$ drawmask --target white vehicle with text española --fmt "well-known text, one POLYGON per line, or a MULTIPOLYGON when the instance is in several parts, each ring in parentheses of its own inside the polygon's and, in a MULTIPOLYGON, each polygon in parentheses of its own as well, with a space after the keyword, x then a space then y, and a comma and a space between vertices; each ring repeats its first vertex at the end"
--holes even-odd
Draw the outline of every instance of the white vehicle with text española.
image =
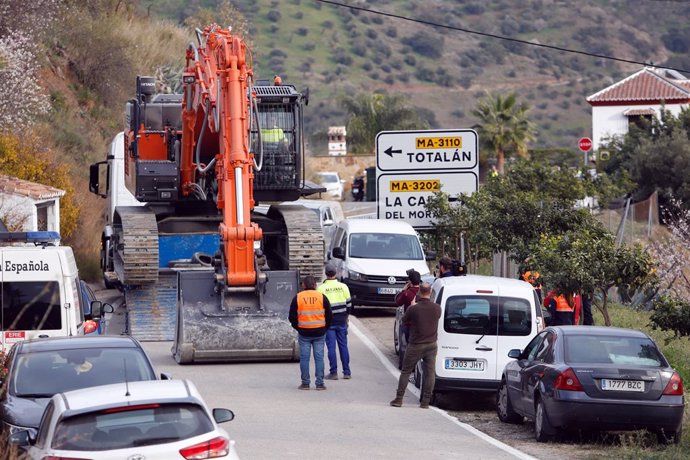
POLYGON ((27 232, 9 233, 0 233, 0 292, 1 296, 0 325, 0 338, 1 350, 5 352, 16 342, 36 338, 62 336, 83 335, 86 319, 100 319, 103 308, 101 302, 95 301, 87 307, 83 304, 76 262, 71 248, 59 245, 60 235, 56 232, 27 232))

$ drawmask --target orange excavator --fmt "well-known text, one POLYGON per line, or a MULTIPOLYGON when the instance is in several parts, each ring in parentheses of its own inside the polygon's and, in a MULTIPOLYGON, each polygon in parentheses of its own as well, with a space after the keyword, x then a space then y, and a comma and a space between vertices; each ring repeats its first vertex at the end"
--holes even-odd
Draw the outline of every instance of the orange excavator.
MULTIPOLYGON (((255 81, 250 53, 243 39, 213 24, 197 32, 198 45, 190 44, 187 50, 182 94, 155 94, 155 79, 138 76, 136 97, 127 104, 124 140, 124 184, 136 202, 113 208, 111 229, 104 231, 101 255, 105 278, 120 286, 125 293, 129 333, 143 340, 174 339, 173 354, 177 362, 299 359, 296 337, 286 318, 291 300, 298 291, 299 275, 312 274, 321 278, 324 246, 318 218, 313 212, 297 205, 273 205, 257 213, 257 202, 296 201, 299 197, 322 191, 304 181, 302 111, 308 100, 308 92, 301 93, 276 77, 273 82, 255 81)), ((109 165, 107 198, 118 196, 115 163, 101 162, 109 165)), ((98 194, 98 163, 92 167, 90 189, 98 194)))

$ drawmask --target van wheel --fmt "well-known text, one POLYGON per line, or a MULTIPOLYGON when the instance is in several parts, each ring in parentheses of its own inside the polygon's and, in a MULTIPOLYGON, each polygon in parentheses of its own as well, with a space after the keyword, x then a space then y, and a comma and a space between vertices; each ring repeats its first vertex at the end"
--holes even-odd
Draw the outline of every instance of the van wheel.
POLYGON ((523 422, 523 417, 513 410, 512 403, 511 403, 506 381, 502 380, 496 396, 497 415, 502 422, 514 424, 519 424, 523 422))
POLYGON ((558 430, 552 426, 548 419, 544 405, 539 397, 537 401, 535 413, 535 437, 538 442, 546 442, 552 439, 557 434, 558 430))

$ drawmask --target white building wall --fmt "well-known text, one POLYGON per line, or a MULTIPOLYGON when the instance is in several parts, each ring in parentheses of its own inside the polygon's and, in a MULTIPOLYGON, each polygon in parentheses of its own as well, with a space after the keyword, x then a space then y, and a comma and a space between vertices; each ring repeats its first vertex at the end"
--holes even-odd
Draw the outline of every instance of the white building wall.
MULTIPOLYGON (((604 138, 616 136, 624 136, 628 131, 628 117, 622 114, 629 109, 653 109, 659 118, 662 105, 623 105, 621 106, 592 106, 592 132, 593 150, 597 150, 604 138)), ((675 116, 679 115, 683 106, 678 104, 664 106, 664 108, 670 112, 675 116)))
POLYGON ((3 194, 0 198, 0 218, 4 219, 8 228, 11 228, 23 221, 23 225, 15 231, 34 231, 37 227, 37 214, 35 205, 33 200, 25 196, 10 194, 3 194))

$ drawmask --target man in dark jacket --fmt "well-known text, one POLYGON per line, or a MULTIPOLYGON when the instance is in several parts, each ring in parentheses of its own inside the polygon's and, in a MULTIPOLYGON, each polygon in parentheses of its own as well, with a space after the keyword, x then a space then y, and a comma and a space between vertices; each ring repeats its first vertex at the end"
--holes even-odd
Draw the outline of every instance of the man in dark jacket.
POLYGON ((312 348, 315 362, 315 382, 317 390, 325 390, 324 377, 324 349, 325 335, 332 322, 332 312, 329 300, 325 295, 316 290, 316 281, 313 276, 309 275, 302 280, 301 286, 303 290, 295 296, 291 304, 288 318, 291 324, 298 332, 298 340, 300 348, 300 358, 301 384, 298 388, 302 390, 310 390, 310 374, 309 364, 312 348))
POLYGON ((405 352, 401 374, 399 380, 395 399, 390 402, 391 406, 398 407, 402 406, 404 395, 410 375, 419 360, 423 360, 423 369, 424 375, 420 408, 428 408, 431 398, 435 381, 435 365, 437 350, 437 336, 438 324, 441 314, 441 307, 430 300, 431 290, 431 285, 425 282, 420 285, 419 292, 419 301, 408 308, 402 319, 403 323, 409 324, 410 330, 410 340, 405 352))

